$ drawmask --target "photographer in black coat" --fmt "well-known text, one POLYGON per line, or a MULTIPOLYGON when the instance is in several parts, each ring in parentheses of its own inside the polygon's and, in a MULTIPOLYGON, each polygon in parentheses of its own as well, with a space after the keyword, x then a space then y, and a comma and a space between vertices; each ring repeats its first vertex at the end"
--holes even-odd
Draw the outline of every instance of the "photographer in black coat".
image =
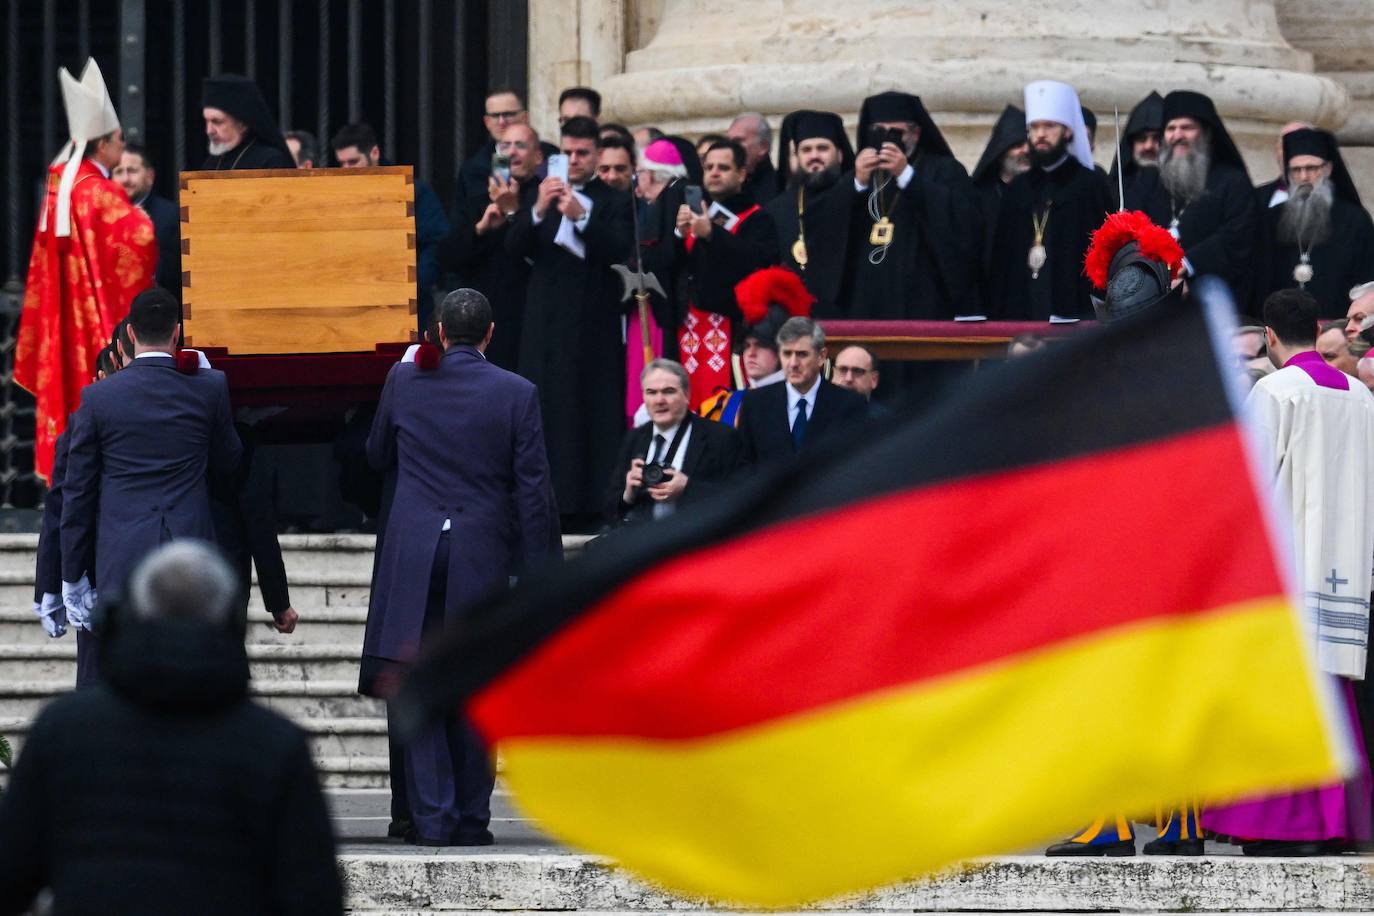
POLYGON ((102 684, 54 701, 36 720, 0 802, 0 914, 25 912, 43 887, 53 890, 53 912, 119 914, 338 914, 343 906, 329 820, 304 735, 292 723, 248 700, 248 670, 234 574, 212 548, 196 541, 178 541, 153 552, 132 574, 126 606, 111 608, 100 622, 102 684))

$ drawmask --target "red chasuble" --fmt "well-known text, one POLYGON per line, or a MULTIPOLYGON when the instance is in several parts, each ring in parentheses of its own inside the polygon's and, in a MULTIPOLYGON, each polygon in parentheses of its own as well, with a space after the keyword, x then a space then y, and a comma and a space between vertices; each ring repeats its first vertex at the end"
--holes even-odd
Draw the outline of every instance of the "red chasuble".
POLYGON ((152 285, 158 253, 153 226, 145 211, 131 204, 121 186, 106 178, 91 160, 81 163, 71 197, 71 237, 55 237, 57 192, 63 165, 50 168, 46 202, 46 221, 36 233, 26 283, 15 360, 15 380, 36 398, 35 471, 46 481, 50 479, 56 439, 64 430, 68 415, 78 407, 81 389, 93 379, 96 354, 109 342, 115 324, 127 314, 133 296, 152 285))

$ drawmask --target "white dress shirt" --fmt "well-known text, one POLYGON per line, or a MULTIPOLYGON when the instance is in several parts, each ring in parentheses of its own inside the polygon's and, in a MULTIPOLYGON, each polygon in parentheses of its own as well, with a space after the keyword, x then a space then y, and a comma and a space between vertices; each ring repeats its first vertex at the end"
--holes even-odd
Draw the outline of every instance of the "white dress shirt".
MULTIPOLYGON (((655 455, 654 436, 661 436, 663 440, 662 451, 666 452, 672 445, 673 439, 685 419, 665 430, 661 430, 654 425, 644 459, 647 464, 655 455)), ((678 472, 682 470, 692 430, 689 424, 683 433, 682 439, 671 460, 665 462, 660 455, 659 460, 666 467, 678 472)), ((652 507, 652 514, 655 519, 664 517, 675 512, 675 506, 670 502, 655 502, 652 507)))
POLYGON ((807 392, 799 392, 790 382, 786 384, 788 411, 788 425, 790 430, 795 423, 797 414, 797 403, 804 400, 808 403, 806 411, 808 422, 814 418, 816 396, 822 379, 819 374, 807 392))

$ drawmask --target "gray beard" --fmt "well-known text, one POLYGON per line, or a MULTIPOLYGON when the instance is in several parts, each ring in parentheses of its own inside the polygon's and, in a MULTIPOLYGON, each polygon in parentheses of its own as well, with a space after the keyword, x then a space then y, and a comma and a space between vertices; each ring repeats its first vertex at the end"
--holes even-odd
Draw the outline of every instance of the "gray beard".
POLYGON ((1330 182, 1324 182, 1311 191, 1305 191, 1303 187, 1296 189, 1282 205, 1277 232, 1278 240, 1286 245, 1295 245, 1302 249, 1319 247, 1331 237, 1331 213, 1334 195, 1330 182))
POLYGON ((1194 150, 1182 155, 1175 155, 1171 146, 1161 151, 1159 165, 1161 179, 1167 191, 1177 200, 1188 203, 1200 197, 1204 190, 1210 167, 1210 154, 1204 142, 1200 140, 1194 150))
POLYGON ((1004 156, 1000 166, 1001 180, 1005 183, 1009 182, 1016 177, 1029 171, 1031 167, 1029 153, 1022 157, 1013 157, 1009 155, 1004 156))
POLYGON ((223 155, 234 148, 232 145, 222 144, 210 141, 208 145, 209 154, 217 156, 223 155))

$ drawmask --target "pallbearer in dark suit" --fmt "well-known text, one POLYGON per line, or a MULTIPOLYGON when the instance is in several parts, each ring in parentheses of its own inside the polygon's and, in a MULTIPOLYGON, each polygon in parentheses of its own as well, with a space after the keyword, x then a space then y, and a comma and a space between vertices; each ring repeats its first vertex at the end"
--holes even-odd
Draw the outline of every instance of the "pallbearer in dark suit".
POLYGON ((825 439, 863 422, 867 415, 867 400, 854 392, 833 384, 821 377, 821 369, 826 359, 825 334, 811 318, 796 316, 784 323, 776 336, 785 379, 784 383, 755 388, 746 393, 740 409, 738 429, 743 445, 745 462, 752 464, 789 458, 825 439))
POLYGON ((96 582, 104 589, 121 589, 134 566, 161 543, 184 537, 215 541, 206 474, 232 474, 241 459, 241 444, 233 428, 227 384, 222 373, 210 368, 181 372, 173 355, 179 340, 179 304, 169 292, 155 287, 137 295, 130 308, 129 329, 135 352, 125 369, 84 389, 71 436, 63 492, 61 531, 63 593, 69 622, 84 628, 95 599, 89 583, 89 558, 94 544, 96 582))
MULTIPOLYGON (((561 556, 558 510, 552 493, 537 391, 531 383, 486 361, 483 353, 493 334, 490 304, 477 290, 461 289, 450 293, 439 306, 439 333, 444 355, 396 365, 389 374, 367 444, 368 460, 379 470, 395 469, 396 486, 377 567, 363 650, 362 686, 371 694, 397 676, 435 629, 456 622, 480 600, 508 586, 510 577, 537 563, 561 556)), ((493 777, 485 748, 469 726, 456 717, 428 728, 404 747, 406 787, 417 843, 424 845, 487 845, 493 841, 488 828, 493 777)))
POLYGON ((690 379, 684 367, 676 361, 656 358, 647 365, 641 375, 644 404, 650 415, 650 421, 626 433, 608 495, 608 522, 612 525, 663 517, 710 495, 740 467, 740 443, 733 428, 694 415, 688 410, 690 379))

